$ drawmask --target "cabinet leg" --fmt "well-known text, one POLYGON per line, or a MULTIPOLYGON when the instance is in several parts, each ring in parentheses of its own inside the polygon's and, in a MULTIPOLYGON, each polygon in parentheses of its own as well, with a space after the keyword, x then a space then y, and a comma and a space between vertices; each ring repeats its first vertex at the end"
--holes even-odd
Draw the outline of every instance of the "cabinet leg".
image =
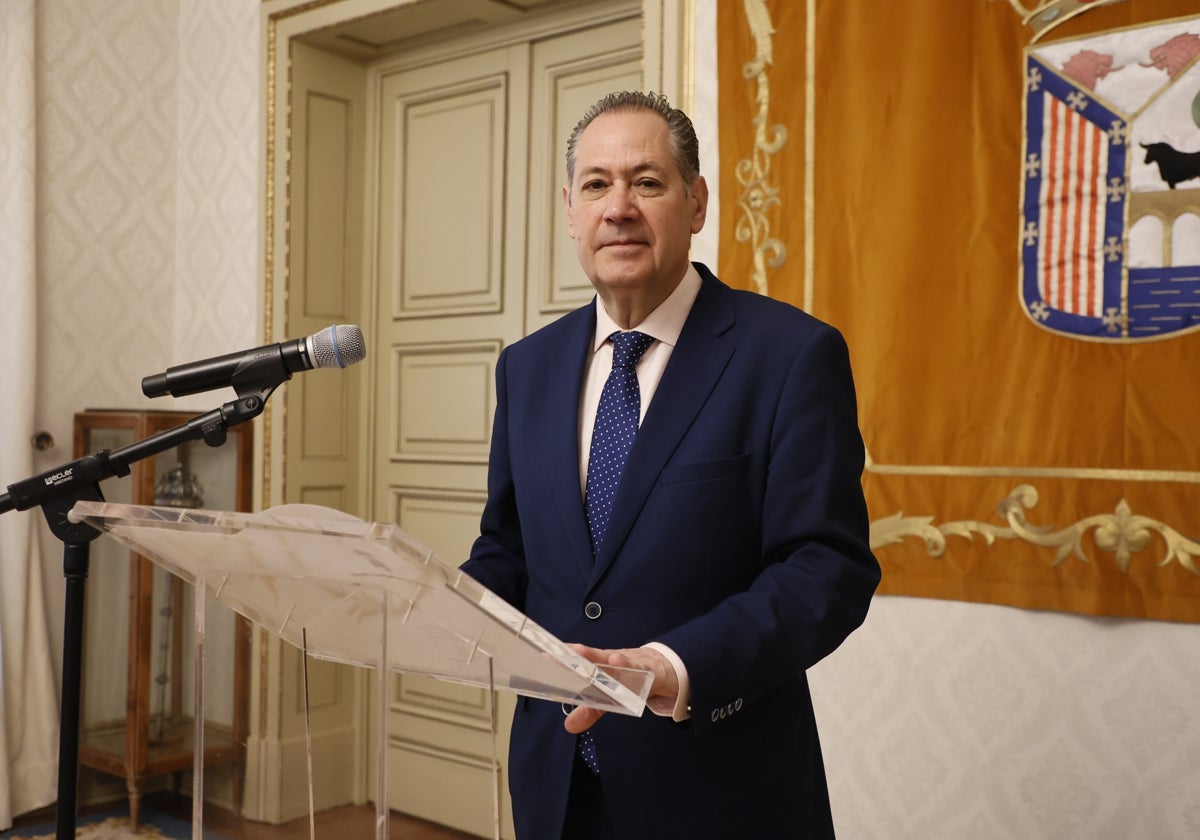
POLYGON ((130 781, 128 785, 129 812, 130 828, 134 832, 138 831, 140 812, 140 791, 136 781, 130 781))

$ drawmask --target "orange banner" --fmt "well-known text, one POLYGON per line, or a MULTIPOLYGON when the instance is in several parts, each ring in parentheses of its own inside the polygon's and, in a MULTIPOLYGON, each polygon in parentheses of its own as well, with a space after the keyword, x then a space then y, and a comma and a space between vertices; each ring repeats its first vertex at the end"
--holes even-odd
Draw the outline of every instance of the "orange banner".
POLYGON ((843 330, 851 348, 869 463, 864 478, 885 593, 969 600, 1092 614, 1200 621, 1200 391, 1193 371, 1200 367, 1200 20, 1194 0, 912 2, 748 0, 718 3, 722 225, 719 273, 725 281, 801 305, 843 330))

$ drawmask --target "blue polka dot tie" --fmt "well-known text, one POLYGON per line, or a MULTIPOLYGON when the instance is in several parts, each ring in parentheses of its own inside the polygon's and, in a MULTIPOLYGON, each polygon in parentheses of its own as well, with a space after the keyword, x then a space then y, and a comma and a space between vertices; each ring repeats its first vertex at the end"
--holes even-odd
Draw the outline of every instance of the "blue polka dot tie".
POLYGON ((585 495, 587 519, 592 539, 593 554, 597 553, 605 536, 616 493, 633 440, 637 433, 640 408, 640 393, 636 370, 638 361, 654 340, 651 336, 635 331, 613 333, 609 338, 613 345, 613 367, 603 388, 597 411, 590 449, 585 495))
POLYGON ((599 767, 597 759, 597 753, 595 740, 590 730, 586 730, 579 735, 578 744, 578 749, 579 755, 590 770, 595 774, 599 775, 599 767))
MULTIPOLYGON (((587 520, 592 540, 593 554, 597 552, 606 534, 609 516, 633 440, 637 433, 640 410, 640 393, 636 370, 638 361, 654 340, 651 336, 635 331, 614 333, 608 337, 613 345, 613 363, 611 372, 603 388, 597 411, 590 449, 585 495, 587 520)), ((580 734, 577 745, 579 755, 593 773, 599 773, 596 744, 592 732, 588 730, 580 734)))

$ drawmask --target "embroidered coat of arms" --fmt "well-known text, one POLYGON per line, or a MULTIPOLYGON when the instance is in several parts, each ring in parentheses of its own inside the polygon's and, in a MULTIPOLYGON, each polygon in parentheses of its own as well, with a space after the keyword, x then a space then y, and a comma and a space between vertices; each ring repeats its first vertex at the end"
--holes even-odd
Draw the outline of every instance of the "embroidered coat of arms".
POLYGON ((1094 340, 1135 341, 1167 337, 1200 329, 1200 17, 1030 47, 1026 51, 1020 295, 1025 311, 1037 325, 1057 333, 1094 340))

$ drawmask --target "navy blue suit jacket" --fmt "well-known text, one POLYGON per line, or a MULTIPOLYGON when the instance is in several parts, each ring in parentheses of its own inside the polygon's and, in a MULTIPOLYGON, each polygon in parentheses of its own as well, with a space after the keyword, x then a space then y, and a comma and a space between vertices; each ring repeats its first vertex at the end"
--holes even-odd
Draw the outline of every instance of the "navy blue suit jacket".
MULTIPOLYGON (((485 511, 466 571, 559 638, 602 648, 635 647, 656 639, 674 649, 689 670, 692 719, 681 724, 646 712, 640 719, 609 713, 594 726, 606 800, 620 838, 828 838, 833 834, 823 766, 805 670, 833 650, 864 619, 880 570, 868 546, 868 520, 861 485, 864 454, 846 345, 837 330, 782 302, 729 288, 698 263, 703 284, 635 439, 601 552, 593 561, 580 485, 578 414, 585 363, 595 328, 594 304, 577 310, 504 350, 497 365, 497 397, 485 511), (584 615, 590 601, 602 608, 598 619, 584 615)), ((518 840, 560 840, 576 738, 565 731, 560 705, 521 697, 512 728, 509 777, 518 840)))

